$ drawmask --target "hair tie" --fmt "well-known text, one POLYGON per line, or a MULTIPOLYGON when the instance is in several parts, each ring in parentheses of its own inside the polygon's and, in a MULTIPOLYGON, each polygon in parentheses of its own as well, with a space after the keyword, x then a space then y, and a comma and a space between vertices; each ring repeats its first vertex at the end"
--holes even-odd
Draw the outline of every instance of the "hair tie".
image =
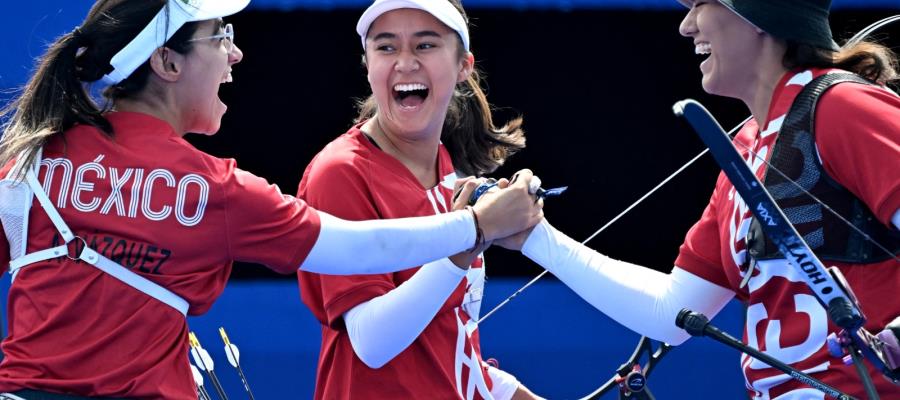
POLYGON ((80 27, 75 27, 71 32, 70 34, 72 38, 72 40, 77 46, 78 47, 84 47, 81 45, 85 44, 85 36, 83 32, 80 27))

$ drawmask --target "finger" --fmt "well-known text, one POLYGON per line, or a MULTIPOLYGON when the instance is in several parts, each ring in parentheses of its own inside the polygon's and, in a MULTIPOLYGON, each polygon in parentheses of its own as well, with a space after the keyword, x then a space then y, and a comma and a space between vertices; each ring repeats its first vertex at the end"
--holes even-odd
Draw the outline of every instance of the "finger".
POLYGON ((523 186, 527 188, 529 183, 533 176, 532 170, 526 169, 522 169, 515 174, 510 181, 510 186, 517 186, 515 185, 523 186))
POLYGON ((474 179, 468 181, 462 186, 457 194, 456 198, 454 198, 453 205, 454 210, 463 208, 467 205, 472 194, 479 185, 479 183, 474 179))
POLYGON ((542 183, 539 177, 535 176, 533 176, 529 184, 529 194, 536 194, 540 188, 542 183))
POLYGON ((468 177, 458 178, 454 183, 454 193, 452 200, 454 203, 459 196, 461 192, 462 187, 468 182, 475 178, 474 176, 466 176, 468 177))
POLYGON ((528 169, 524 169, 517 171, 513 176, 510 181, 510 184, 513 184, 519 180, 517 179, 530 177, 530 176, 534 174, 528 169), (523 176, 523 174, 527 175, 528 176, 523 176))
POLYGON ((498 180, 497 183, 498 188, 503 189, 507 188, 509 186, 510 182, 509 180, 505 178, 502 178, 498 180))

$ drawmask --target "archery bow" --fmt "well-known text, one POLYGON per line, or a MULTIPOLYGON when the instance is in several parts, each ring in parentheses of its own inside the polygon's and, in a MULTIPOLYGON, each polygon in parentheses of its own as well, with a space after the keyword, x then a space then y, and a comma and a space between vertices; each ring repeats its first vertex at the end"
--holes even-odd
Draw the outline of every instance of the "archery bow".
MULTIPOLYGON (((856 351, 861 351, 872 364, 882 371, 884 375, 896 383, 900 377, 888 367, 885 361, 881 344, 870 339, 875 337, 863 329, 865 317, 849 287, 836 268, 827 269, 791 224, 771 196, 740 155, 734 145, 708 111, 695 100, 683 100, 674 106, 675 113, 686 118, 704 142, 709 146, 715 159, 755 216, 764 222, 761 226, 766 234, 775 244, 791 265, 798 269, 817 299, 828 312, 829 317, 848 334, 853 341, 848 350, 857 362, 856 351)), ((870 398, 879 398, 866 371, 856 365, 870 398)), ((900 259, 888 252, 895 259, 900 259)))

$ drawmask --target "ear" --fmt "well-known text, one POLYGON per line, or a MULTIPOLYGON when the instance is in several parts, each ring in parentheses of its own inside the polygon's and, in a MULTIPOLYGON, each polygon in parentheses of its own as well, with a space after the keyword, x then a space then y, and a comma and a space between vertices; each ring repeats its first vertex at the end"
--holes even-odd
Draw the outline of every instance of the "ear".
POLYGON ((183 69, 184 63, 184 55, 165 47, 160 47, 153 52, 150 59, 150 67, 153 73, 161 79, 168 82, 174 82, 178 80, 183 69))
POLYGON ((367 59, 367 55, 365 53, 361 55, 361 65, 365 68, 366 72, 366 77, 367 81, 371 87, 372 81, 370 74, 370 71, 368 67, 367 59))
POLYGON ((474 55, 470 52, 466 54, 466 55, 462 61, 462 67, 458 75, 457 83, 462 82, 467 80, 474 70, 474 63, 475 65, 474 55))

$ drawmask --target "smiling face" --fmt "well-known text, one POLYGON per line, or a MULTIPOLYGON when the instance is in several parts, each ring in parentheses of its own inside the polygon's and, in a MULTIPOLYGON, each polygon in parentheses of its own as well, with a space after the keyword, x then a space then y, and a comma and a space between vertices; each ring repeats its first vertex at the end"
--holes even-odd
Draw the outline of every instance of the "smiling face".
MULTIPOLYGON (((184 83, 178 87, 178 97, 182 100, 182 125, 185 131, 213 135, 219 130, 221 119, 228 107, 219 99, 218 92, 220 84, 232 81, 231 66, 241 61, 243 54, 236 45, 232 45, 230 53, 228 39, 217 38, 194 41, 192 50, 185 56, 182 77, 178 80, 184 83)), ((222 34, 225 26, 220 19, 201 22, 193 37, 202 38, 222 34)))
POLYGON ((371 25, 366 40, 366 63, 368 70, 367 76, 378 107, 376 118, 385 134, 402 136, 409 139, 424 137, 439 138, 441 130, 456 84, 466 79, 473 69, 472 59, 463 51, 457 33, 423 10, 403 8, 387 12, 378 17, 371 25))
POLYGON ((702 86, 707 93, 737 98, 744 98, 748 89, 757 81, 757 73, 759 69, 757 63, 764 48, 764 34, 755 27, 731 10, 714 0, 697 0, 690 2, 691 8, 680 25, 679 31, 683 36, 693 38, 696 54, 708 56, 699 66, 703 75, 702 86))

